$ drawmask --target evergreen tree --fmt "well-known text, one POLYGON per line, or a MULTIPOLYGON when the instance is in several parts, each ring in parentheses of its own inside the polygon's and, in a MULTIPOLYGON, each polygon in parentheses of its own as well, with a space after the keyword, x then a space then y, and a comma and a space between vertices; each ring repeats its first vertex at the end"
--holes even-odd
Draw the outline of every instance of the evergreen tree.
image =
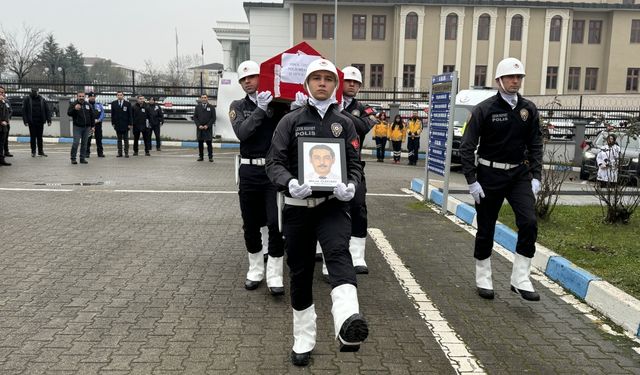
POLYGON ((64 53, 64 66, 66 70, 66 78, 68 81, 83 82, 87 81, 88 77, 88 71, 84 63, 84 59, 82 53, 72 44, 71 44, 65 48, 64 53))
POLYGON ((44 70, 50 79, 63 76, 57 69, 63 67, 64 51, 60 48, 53 35, 54 34, 49 34, 46 38, 42 46, 41 52, 38 55, 38 64, 41 69, 34 69, 39 72, 44 70))

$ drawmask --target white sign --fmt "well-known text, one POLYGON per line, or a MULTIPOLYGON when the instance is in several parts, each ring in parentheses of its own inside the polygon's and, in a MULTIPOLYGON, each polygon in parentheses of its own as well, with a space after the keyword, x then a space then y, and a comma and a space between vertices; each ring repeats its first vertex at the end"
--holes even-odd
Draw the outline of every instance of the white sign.
POLYGON ((284 83, 303 84, 307 68, 311 62, 320 58, 321 56, 307 55, 300 52, 296 54, 284 53, 283 52, 281 60, 281 82, 284 83))

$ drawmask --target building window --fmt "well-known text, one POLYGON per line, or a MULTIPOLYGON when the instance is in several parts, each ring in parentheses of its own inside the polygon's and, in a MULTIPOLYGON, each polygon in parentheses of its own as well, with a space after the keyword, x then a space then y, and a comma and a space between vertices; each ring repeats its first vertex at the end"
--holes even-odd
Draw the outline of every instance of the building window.
POLYGON ((455 71, 455 65, 443 65, 443 73, 451 73, 455 71))
POLYGON ((317 34, 317 15, 315 14, 303 13, 303 39, 315 39, 317 34))
POLYGON ((575 44, 579 44, 583 43, 584 33, 585 21, 583 20, 573 20, 572 27, 572 35, 571 42, 575 44))
POLYGON ((350 65, 352 66, 359 70, 364 81, 365 73, 365 64, 362 64, 354 63, 350 65))
POLYGON ((568 90, 579 90, 580 84, 581 67, 571 67, 569 68, 568 79, 568 87, 567 85, 568 90))
POLYGON ((547 67, 546 85, 546 89, 555 89, 557 88, 558 68, 559 67, 547 67))
POLYGON ((490 27, 491 17, 487 14, 482 14, 479 18, 478 27, 477 40, 487 40, 489 39, 490 27))
POLYGON ((633 43, 640 43, 640 19, 634 19, 633 21, 632 19, 631 29, 630 42, 633 43))
POLYGON ((452 13, 448 15, 447 15, 446 19, 445 32, 445 40, 456 40, 457 38, 458 17, 457 14, 452 13))
POLYGON ((475 68, 474 86, 485 86, 486 82, 487 70, 487 66, 483 65, 477 65, 475 68))
POLYGON ((372 34, 371 36, 372 40, 385 40, 386 24, 386 15, 372 15, 372 34))
POLYGON ((598 68, 586 68, 585 71, 585 90, 594 91, 597 89, 598 68))
POLYGON ((418 21, 418 16, 416 13, 412 12, 406 16, 405 33, 405 39, 417 39, 418 21))
POLYGON ((366 19, 367 19, 366 15, 353 15, 352 20, 352 39, 357 40, 364 40, 366 37, 366 19))
POLYGON ((562 24, 562 18, 559 16, 554 16, 551 20, 549 37, 549 41, 560 41, 561 36, 562 24))
POLYGON ((640 68, 628 68, 627 73, 626 87, 626 91, 638 91, 639 87, 640 68))
POLYGON ((520 15, 516 15, 514 16, 513 16, 511 21, 510 38, 511 41, 521 41, 522 39, 523 17, 520 15))
POLYGON ((405 87, 414 87, 415 83, 415 65, 409 65, 405 64, 403 70, 403 82, 402 86, 405 87))
POLYGON ((601 20, 590 20, 589 23, 589 28, 588 43, 591 44, 600 44, 601 40, 602 22, 601 20))
POLYGON ((375 88, 382 88, 383 86, 384 74, 384 65, 382 64, 371 64, 371 68, 370 87, 375 88))
POLYGON ((323 14, 322 19, 322 38, 325 39, 334 39, 334 21, 335 19, 334 14, 323 14))

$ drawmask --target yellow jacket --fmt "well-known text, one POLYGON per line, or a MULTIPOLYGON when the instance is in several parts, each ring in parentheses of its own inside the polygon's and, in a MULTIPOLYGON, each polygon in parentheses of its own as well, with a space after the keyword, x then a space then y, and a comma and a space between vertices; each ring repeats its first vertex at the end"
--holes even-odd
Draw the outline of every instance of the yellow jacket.
POLYGON ((422 123, 420 119, 415 120, 412 119, 408 121, 408 135, 409 137, 413 136, 417 136, 419 137, 422 131, 422 123))
POLYGON ((389 128, 389 124, 385 121, 380 121, 374 126, 373 131, 373 137, 376 138, 385 138, 388 136, 389 128))
POLYGON ((406 124, 401 130, 399 127, 393 128, 393 124, 390 124, 389 127, 388 138, 392 141, 401 141, 405 138, 407 130, 406 124))

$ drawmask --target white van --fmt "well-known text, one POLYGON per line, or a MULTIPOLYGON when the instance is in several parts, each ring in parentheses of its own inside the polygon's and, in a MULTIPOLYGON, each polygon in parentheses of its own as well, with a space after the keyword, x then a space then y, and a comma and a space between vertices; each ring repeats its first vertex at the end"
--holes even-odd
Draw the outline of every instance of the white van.
POLYGON ((474 89, 462 90, 457 93, 456 98, 454 117, 453 126, 454 124, 454 134, 452 144, 452 153, 451 159, 453 163, 460 163, 460 157, 459 150, 464 129, 471 114, 472 109, 478 104, 490 97, 495 96, 498 90, 492 89, 484 89, 474 89))

